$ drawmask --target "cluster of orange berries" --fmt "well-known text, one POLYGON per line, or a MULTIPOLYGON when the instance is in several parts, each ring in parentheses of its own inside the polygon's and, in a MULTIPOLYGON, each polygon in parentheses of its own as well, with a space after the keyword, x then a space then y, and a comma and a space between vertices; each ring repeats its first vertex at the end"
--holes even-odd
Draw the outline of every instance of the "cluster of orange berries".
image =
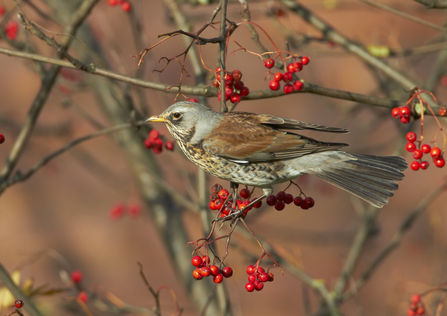
MULTIPOLYGON (((154 153, 154 154, 158 154, 162 152, 163 145, 164 141, 160 138, 160 134, 158 130, 154 129, 149 133, 149 134, 147 139, 144 142, 144 146, 148 149, 152 149, 154 153)), ((165 146, 167 150, 173 151, 174 147, 174 143, 171 141, 165 141, 165 146)))
POLYGON ((264 287, 264 283, 267 282, 271 282, 274 280, 274 276, 272 272, 267 272, 261 267, 256 267, 252 265, 248 265, 250 266, 247 266, 246 271, 248 275, 248 283, 246 283, 245 287, 248 292, 253 292, 254 290, 259 291, 261 291, 264 287))
POLYGON ((123 203, 118 203, 115 205, 109 210, 108 215, 111 220, 117 220, 121 218, 126 214, 130 217, 134 218, 139 216, 141 212, 141 208, 139 204, 135 203, 131 204, 127 206, 123 203))
MULTIPOLYGON (((307 56, 303 56, 300 61, 293 62, 287 65, 287 71, 283 73, 279 72, 275 73, 273 79, 269 83, 269 88, 274 91, 278 91, 280 88, 280 82, 284 81, 285 84, 283 88, 284 93, 287 94, 291 93, 295 90, 296 91, 301 91, 304 85, 300 80, 293 81, 293 77, 292 73, 299 72, 303 69, 303 66, 309 64, 310 60, 307 56)), ((264 62, 264 66, 269 69, 273 68, 276 62, 271 58, 267 58, 264 62)))
POLYGON ((407 315, 409 316, 424 315, 425 313, 425 309, 421 300, 421 296, 419 294, 416 294, 412 295, 408 310, 407 311, 407 315))
POLYGON ((411 112, 411 111, 410 107, 406 106, 401 106, 403 107, 396 107, 392 109, 392 113, 391 113, 394 118, 399 118, 402 123, 406 124, 410 122, 411 112))
MULTIPOLYGON (((242 72, 238 70, 234 70, 231 72, 226 72, 224 77, 225 81, 225 95, 226 101, 230 100, 233 104, 237 104, 241 101, 241 97, 247 96, 250 92, 248 87, 245 86, 243 81, 241 80, 242 76, 242 72)), ((216 79, 212 82, 214 87, 219 87, 220 83, 221 75, 220 76, 221 69, 219 66, 215 71, 216 75, 216 79)), ((218 100, 221 101, 221 93, 219 90, 218 95, 218 100)))
POLYGON ((197 268, 193 272, 194 279, 199 280, 203 279, 205 277, 212 276, 214 283, 221 283, 223 280, 223 278, 228 278, 232 276, 233 272, 232 268, 228 266, 221 269, 215 265, 210 265, 210 257, 206 256, 194 256, 191 261, 192 265, 197 268))
MULTIPOLYGON (((240 190, 239 195, 243 200, 237 200, 235 205, 236 209, 233 206, 233 200, 229 198, 229 190, 223 189, 221 185, 215 184, 212 188, 212 193, 210 196, 209 208, 212 210, 216 210, 221 211, 221 216, 222 218, 227 216, 233 212, 242 209, 247 206, 251 203, 250 199, 251 193, 247 188, 240 190)), ((259 201, 244 211, 244 216, 253 208, 260 208, 262 205, 262 201, 259 201)))
POLYGON ((416 171, 420 169, 424 170, 428 168, 430 162, 424 161, 420 161, 424 154, 429 154, 433 158, 433 162, 437 167, 441 168, 445 166, 445 161, 442 155, 442 152, 440 148, 436 147, 431 148, 431 146, 427 144, 421 144, 421 142, 417 140, 417 134, 413 132, 407 132, 406 138, 408 141, 406 148, 407 151, 412 153, 414 160, 410 165, 411 169, 416 171))
POLYGON ((109 0, 107 1, 109 6, 113 6, 120 5, 122 10, 126 12, 130 11, 131 9, 131 5, 128 1, 122 0, 109 0))

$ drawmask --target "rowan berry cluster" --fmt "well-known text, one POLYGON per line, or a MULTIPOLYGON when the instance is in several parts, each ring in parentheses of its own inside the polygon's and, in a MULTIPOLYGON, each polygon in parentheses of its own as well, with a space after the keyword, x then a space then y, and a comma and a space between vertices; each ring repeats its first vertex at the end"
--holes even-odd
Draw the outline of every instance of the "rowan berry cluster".
POLYGON ((0 134, 0 144, 4 143, 5 139, 5 136, 2 134, 0 134))
POLYGON ((312 208, 315 204, 315 200, 311 197, 306 197, 303 199, 300 195, 295 197, 291 194, 289 194, 283 191, 279 191, 276 195, 271 195, 267 198, 266 203, 270 206, 274 206, 276 210, 281 211, 284 209, 286 204, 290 204, 293 202, 295 205, 300 207, 305 210, 312 208))
POLYGON ((411 112, 411 111, 410 107, 406 106, 401 106, 403 107, 397 107, 393 108, 391 113, 394 118, 399 118, 402 123, 406 124, 410 122, 411 112))
POLYGON ((228 278, 232 276, 233 272, 232 268, 228 266, 221 269, 214 264, 210 266, 210 259, 207 255, 202 256, 198 256, 198 255, 193 257, 191 261, 192 265, 197 268, 193 272, 193 276, 196 280, 200 280, 204 277, 212 276, 214 283, 221 283, 223 280, 223 278, 228 278))
MULTIPOLYGON (((250 92, 248 87, 245 86, 243 81, 241 80, 242 76, 242 72, 238 70, 234 70, 231 72, 226 72, 224 77, 225 81, 225 95, 226 101, 230 100, 233 104, 237 105, 241 101, 241 97, 247 96, 250 92)), ((219 66, 215 71, 216 75, 216 79, 214 79, 213 84, 214 87, 220 87, 220 83, 221 75, 220 76, 221 69, 219 66)), ((219 90, 218 95, 218 100, 221 101, 221 93, 219 90)))
POLYGON ((139 204, 135 203, 131 204, 127 206, 123 203, 118 203, 115 205, 109 210, 108 215, 111 220, 117 220, 124 216, 126 214, 130 217, 135 217, 139 216, 141 212, 141 208, 139 204))
MULTIPOLYGON (((225 217, 238 210, 242 209, 247 206, 251 203, 250 199, 251 193, 247 188, 240 190, 239 195, 242 200, 237 199, 236 203, 233 203, 233 199, 229 199, 229 190, 223 189, 221 185, 215 184, 212 188, 212 193, 210 196, 209 208, 212 210, 216 210, 220 211, 221 217, 225 217)), ((262 205, 262 201, 259 201, 244 211, 244 217, 253 208, 260 208, 262 205)))
POLYGON ((273 273, 267 271, 267 272, 261 267, 256 267, 252 265, 248 265, 250 266, 247 266, 246 271, 248 275, 248 283, 246 283, 245 287, 248 292, 253 292, 254 290, 259 291, 261 291, 264 287, 264 283, 267 282, 271 282, 275 279, 273 273))
POLYGON ((425 310, 423 302, 421 301, 421 297, 419 294, 415 294, 413 295, 412 295, 408 310, 407 309, 407 314, 408 316, 423 315, 425 314, 425 310))
POLYGON ((434 165, 440 168, 444 167, 445 161, 443 157, 442 152, 440 148, 436 147, 431 148, 431 146, 427 144, 422 144, 422 142, 417 140, 417 134, 413 132, 407 132, 406 138, 408 141, 406 148, 407 151, 412 153, 414 160, 410 165, 411 169, 416 171, 420 169, 426 170, 430 163, 426 161, 422 161, 423 154, 428 154, 432 157, 434 165))
MULTIPOLYGON (((159 154, 162 152, 163 146, 163 139, 159 137, 161 136, 158 130, 154 129, 149 133, 149 134, 147 139, 144 142, 144 146, 148 149, 152 149, 154 153, 155 154, 159 154)), ((165 148, 168 150, 173 151, 174 147, 174 143, 171 141, 166 141, 165 144, 165 148)))
MULTIPOLYGON (((272 80, 269 83, 269 88, 274 91, 278 91, 281 86, 280 82, 284 81, 285 84, 283 88, 284 93, 287 94, 291 93, 295 90, 296 91, 301 91, 304 85, 302 81, 293 79, 293 73, 300 72, 303 68, 303 66, 308 64, 310 60, 307 56, 303 56, 300 61, 292 62, 287 65, 287 71, 283 73, 279 72, 275 73, 272 80)), ((273 68, 275 64, 274 60, 271 58, 267 58, 264 62, 264 66, 269 69, 273 68)))
POLYGON ((131 5, 128 1, 122 0, 107 0, 109 6, 113 6, 120 5, 122 10, 127 12, 131 10, 131 5))

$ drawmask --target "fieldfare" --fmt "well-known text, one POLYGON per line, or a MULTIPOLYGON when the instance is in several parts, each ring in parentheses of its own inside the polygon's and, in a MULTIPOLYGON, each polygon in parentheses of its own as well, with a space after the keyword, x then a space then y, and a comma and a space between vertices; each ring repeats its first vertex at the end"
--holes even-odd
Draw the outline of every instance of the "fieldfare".
POLYGON ((383 207, 393 195, 393 190, 398 190, 398 184, 394 181, 404 179, 403 171, 408 167, 403 157, 393 156, 377 156, 353 154, 338 150, 348 144, 324 142, 283 130, 310 130, 335 133, 348 133, 347 129, 328 127, 270 115, 238 112, 218 113, 196 102, 181 101, 172 105, 159 115, 150 117, 147 122, 164 122, 188 159, 211 175, 235 183, 263 188, 264 196, 269 196, 273 191, 272 185, 292 180, 304 174, 313 175, 358 197, 379 208, 383 207))

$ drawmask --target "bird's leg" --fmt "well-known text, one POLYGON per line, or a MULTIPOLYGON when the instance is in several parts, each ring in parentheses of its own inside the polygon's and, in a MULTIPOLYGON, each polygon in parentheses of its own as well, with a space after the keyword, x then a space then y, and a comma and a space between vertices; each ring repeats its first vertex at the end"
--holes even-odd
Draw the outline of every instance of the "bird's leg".
POLYGON ((237 202, 238 190, 239 185, 238 183, 230 182, 230 187, 232 191, 233 205, 233 210, 235 207, 237 202))

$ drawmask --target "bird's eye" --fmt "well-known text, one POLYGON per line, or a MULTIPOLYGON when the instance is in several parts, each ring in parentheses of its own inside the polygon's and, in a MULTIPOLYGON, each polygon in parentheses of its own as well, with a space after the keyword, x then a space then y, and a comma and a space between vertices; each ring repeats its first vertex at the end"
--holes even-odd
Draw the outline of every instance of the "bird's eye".
POLYGON ((173 113, 173 118, 176 119, 180 119, 182 116, 182 114, 178 112, 174 112, 176 113, 173 113))

